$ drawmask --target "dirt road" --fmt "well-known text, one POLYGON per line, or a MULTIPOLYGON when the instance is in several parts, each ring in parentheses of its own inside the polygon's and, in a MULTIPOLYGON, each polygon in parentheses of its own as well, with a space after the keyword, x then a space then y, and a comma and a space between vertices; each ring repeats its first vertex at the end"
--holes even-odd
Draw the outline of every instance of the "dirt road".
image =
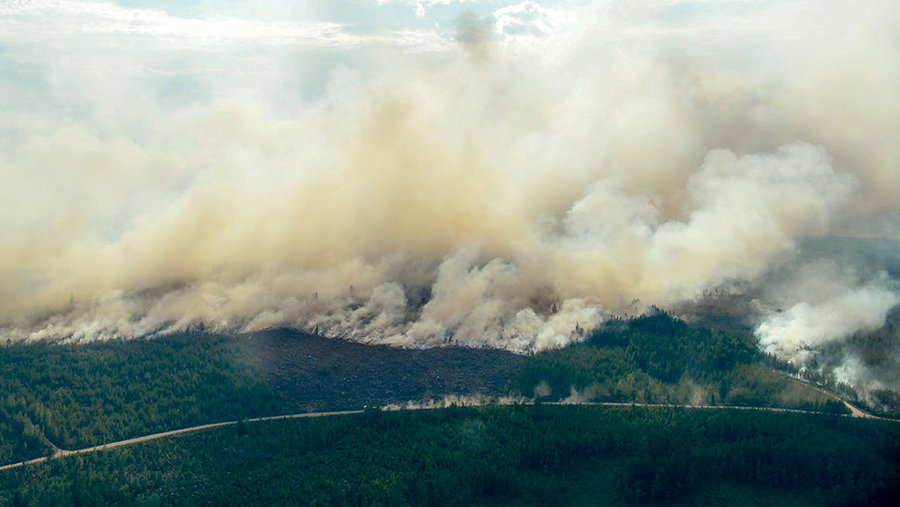
POLYGON ((56 449, 53 455, 1 466, 0 471, 27 465, 41 463, 49 459, 79 454, 86 454, 113 448, 120 447, 185 433, 205 430, 215 428, 235 425, 242 421, 249 423, 253 422, 270 421, 286 419, 322 417, 362 413, 364 410, 350 410, 346 411, 322 412, 305 413, 245 419, 213 423, 152 434, 76 450, 56 449))
MULTIPOLYGON (((1 471, 44 462, 50 459, 72 455, 91 453, 186 433, 222 427, 235 425, 241 422, 249 423, 287 419, 325 417, 353 414, 362 414, 364 409, 327 412, 311 412, 277 416, 262 417, 213 423, 152 434, 76 450, 69 450, 59 449, 54 446, 55 451, 52 455, 0 466, 1 471)), ((624 402, 581 402, 577 403, 557 402, 548 402, 547 405, 580 405, 622 407, 667 407, 712 410, 723 410, 727 409, 750 410, 785 413, 798 413, 822 415, 822 413, 804 410, 772 407, 730 406, 675 404, 632 403, 624 402)), ((395 406, 387 410, 427 410, 441 408, 441 406, 420 406, 411 404, 403 406, 395 406)), ((853 413, 853 417, 881 418, 862 412, 851 405, 847 404, 853 413)), ((471 403, 467 406, 483 406, 487 403, 471 403)), ((833 394, 823 390, 827 394, 833 394)))
POLYGON ((850 411, 852 417, 895 421, 895 419, 891 419, 875 415, 865 411, 850 403, 835 393, 817 385, 814 383, 801 377, 777 370, 771 370, 793 381, 801 383, 816 390, 817 391, 843 403, 850 411))

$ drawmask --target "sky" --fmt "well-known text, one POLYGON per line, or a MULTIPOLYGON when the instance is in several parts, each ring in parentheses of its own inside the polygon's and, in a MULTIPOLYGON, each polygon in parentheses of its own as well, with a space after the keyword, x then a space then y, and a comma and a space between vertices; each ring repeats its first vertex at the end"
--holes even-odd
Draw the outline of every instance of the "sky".
MULTIPOLYGON (((739 293, 754 300, 759 347, 787 359, 806 363, 824 346, 841 343, 855 332, 880 327, 900 299, 892 272, 877 262, 809 260, 803 238, 830 236, 900 240, 900 5, 891 0, 836 1, 718 0, 477 1, 473 0, 231 1, 144 1, 0 0, 0 335, 12 340, 133 338, 197 327, 234 332, 289 326, 365 341, 417 347, 454 343, 526 351, 562 346, 614 315, 639 313, 651 305, 666 308, 713 293, 739 293)), ((875 382, 850 355, 838 370, 848 383, 875 382)))

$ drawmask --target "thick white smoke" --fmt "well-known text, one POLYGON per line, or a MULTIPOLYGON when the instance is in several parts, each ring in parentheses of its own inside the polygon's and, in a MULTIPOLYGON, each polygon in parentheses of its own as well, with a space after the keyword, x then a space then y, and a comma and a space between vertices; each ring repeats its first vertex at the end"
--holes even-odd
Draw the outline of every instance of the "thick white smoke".
MULTIPOLYGON (((3 26, 18 70, 33 64, 40 83, 2 80, 3 91, 23 106, 3 106, 0 163, 0 332, 5 338, 84 340, 139 336, 196 327, 235 331, 290 325, 360 340, 418 346, 458 343, 524 350, 564 345, 616 312, 634 309, 633 300, 665 306, 735 282, 753 284, 792 258, 800 237, 844 233, 897 213, 896 192, 900 187, 900 69, 896 3, 874 0, 861 9, 829 1, 751 4, 741 13, 730 5, 599 1, 577 8, 529 2, 504 6, 492 16, 463 15, 460 33, 410 31, 388 36, 350 34, 337 25, 306 29, 223 20, 182 20, 142 11, 125 15, 109 6, 78 16, 101 17, 106 23, 73 31, 57 21, 40 33, 40 16, 23 4, 10 5, 3 26), (302 68, 330 60, 318 97, 305 100, 295 87, 310 79, 302 68), (306 53, 290 46, 318 40, 306 53)), ((879 323, 898 300, 896 286, 884 283, 848 288, 848 292, 815 302, 802 295, 765 321, 757 332, 764 347, 787 358, 879 323)))
POLYGON ((762 346, 767 351, 783 357, 787 355, 796 363, 803 364, 805 355, 819 346, 845 338, 858 330, 875 330, 884 324, 888 312, 900 302, 900 296, 894 291, 875 285, 866 285, 842 292, 817 304, 802 302, 796 304, 786 311, 769 317, 758 328, 756 332, 762 346))

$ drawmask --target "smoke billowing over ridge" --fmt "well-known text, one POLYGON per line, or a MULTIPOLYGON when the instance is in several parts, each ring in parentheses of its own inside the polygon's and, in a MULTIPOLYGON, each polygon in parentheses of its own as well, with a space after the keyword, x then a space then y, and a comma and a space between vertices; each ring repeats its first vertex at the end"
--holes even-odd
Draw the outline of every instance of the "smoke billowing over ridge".
POLYGON ((808 261, 797 253, 801 238, 828 234, 900 237, 900 144, 900 44, 896 37, 900 14, 894 2, 873 1, 852 9, 839 2, 759 3, 737 13, 727 5, 596 2, 580 7, 528 1, 460 16, 460 35, 450 28, 360 34, 336 24, 282 23, 269 31, 265 20, 191 19, 136 9, 128 31, 117 24, 124 15, 112 8, 87 12, 63 2, 69 17, 97 21, 82 32, 55 25, 35 35, 40 12, 18 4, 8 7, 1 42, 12 48, 1 56, 17 72, 1 77, 2 92, 14 100, 0 111, 5 126, 0 132, 0 333, 13 340, 127 338, 191 328, 237 331, 292 325, 365 341, 424 346, 453 342, 523 351, 563 345, 615 313, 695 299, 712 290, 752 291, 764 312, 756 332, 764 349, 802 362, 819 347, 882 324, 900 298, 894 272, 876 267, 808 261))

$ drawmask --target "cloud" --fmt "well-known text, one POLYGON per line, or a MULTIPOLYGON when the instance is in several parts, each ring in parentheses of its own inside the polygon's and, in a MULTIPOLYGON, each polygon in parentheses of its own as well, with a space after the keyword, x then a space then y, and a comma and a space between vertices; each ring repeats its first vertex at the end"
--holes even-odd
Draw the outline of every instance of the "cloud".
POLYGON ((251 41, 255 44, 306 44, 329 45, 359 43, 359 38, 342 32, 340 25, 333 23, 277 23, 230 17, 212 18, 188 18, 171 15, 159 10, 125 7, 111 3, 90 2, 61 1, 11 2, 0 8, 0 13, 5 17, 4 29, 8 30, 7 36, 36 40, 48 36, 57 40, 91 34, 137 36, 163 44, 210 45, 226 43, 230 41, 251 41), (38 17, 44 21, 39 26, 35 21, 38 17))
POLYGON ((377 0, 377 4, 382 5, 396 3, 400 3, 415 7, 415 13, 417 17, 425 17, 427 13, 428 9, 436 5, 443 5, 445 6, 455 4, 475 3, 475 0, 377 0))
POLYGON ((166 50, 221 50, 223 46, 232 50, 249 46, 260 48, 284 46, 314 48, 351 48, 368 45, 387 44, 428 47, 434 43, 434 34, 412 29, 365 34, 354 33, 340 22, 297 20, 278 21, 250 17, 220 16, 187 17, 175 15, 156 9, 127 7, 105 2, 61 0, 49 1, 38 0, 33 2, 8 2, 0 7, 0 25, 5 33, 5 38, 28 43, 61 44, 73 39, 85 40, 89 37, 128 38, 166 50))
POLYGON ((561 9, 552 9, 543 6, 539 3, 532 0, 528 0, 518 4, 506 6, 496 10, 493 15, 496 20, 496 31, 507 37, 516 37, 537 38, 544 37, 554 34, 564 22, 570 21, 567 16, 567 12, 561 9))

